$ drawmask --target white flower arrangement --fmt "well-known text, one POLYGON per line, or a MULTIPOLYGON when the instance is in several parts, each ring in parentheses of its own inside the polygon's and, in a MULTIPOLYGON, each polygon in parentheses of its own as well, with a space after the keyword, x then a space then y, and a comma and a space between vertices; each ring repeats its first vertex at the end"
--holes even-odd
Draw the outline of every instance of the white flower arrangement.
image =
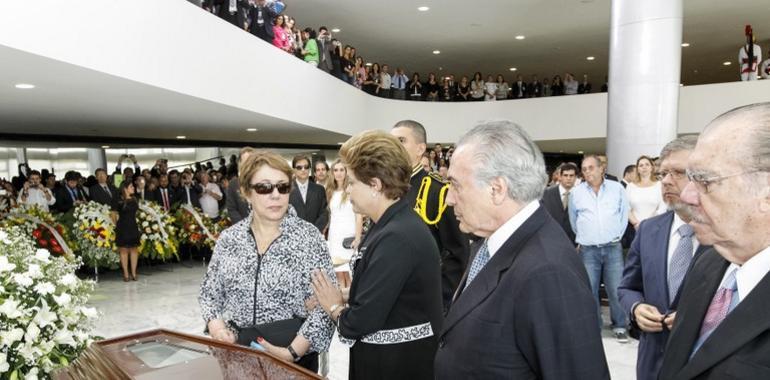
POLYGON ((0 379, 29 379, 48 378, 53 370, 67 365, 92 343, 93 337, 91 333, 99 312, 86 306, 89 297, 94 287, 94 282, 80 280, 73 274, 81 264, 81 258, 70 261, 60 257, 53 257, 44 249, 36 249, 34 243, 20 228, 0 229, 0 379))
POLYGON ((110 217, 110 207, 93 201, 80 205, 75 209, 73 214, 75 221, 72 232, 79 247, 79 252, 87 266, 94 267, 118 268, 119 258, 116 252, 115 241, 115 226, 110 217))
POLYGON ((139 252, 143 257, 147 257, 154 260, 157 259, 164 261, 172 257, 178 258, 178 242, 174 225, 174 217, 170 215, 158 205, 152 202, 140 202, 140 208, 136 220, 141 232, 139 252))

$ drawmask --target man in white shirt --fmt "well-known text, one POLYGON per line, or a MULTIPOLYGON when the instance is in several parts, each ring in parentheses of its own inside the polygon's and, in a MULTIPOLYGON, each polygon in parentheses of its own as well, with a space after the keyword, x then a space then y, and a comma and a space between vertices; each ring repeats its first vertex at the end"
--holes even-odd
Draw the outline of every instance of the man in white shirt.
POLYGON ((377 95, 384 98, 391 98, 391 90, 392 82, 390 74, 388 73, 389 67, 386 63, 382 67, 380 75, 380 82, 378 90, 377 95))
POLYGON ((54 205, 56 200, 51 190, 43 186, 41 182, 41 174, 36 170, 34 170, 29 173, 28 181, 24 183, 23 188, 19 195, 17 200, 19 204, 33 205, 37 205, 46 212, 49 211, 49 206, 54 205))
POLYGON ((210 178, 208 173, 204 171, 200 176, 201 194, 199 199, 202 210, 207 216, 213 219, 218 218, 219 214, 219 206, 218 202, 222 199, 222 194, 218 185, 210 182, 210 178))
POLYGON ((660 375, 660 379, 722 379, 733 373, 744 379, 767 379, 770 371, 770 286, 770 159, 770 101, 736 108, 719 116, 704 129, 688 159, 687 170, 688 183, 680 195, 692 217, 690 223, 700 243, 713 245, 714 249, 703 253, 689 272, 682 288, 674 326, 667 344, 660 375))
POLYGON ((688 182, 685 172, 689 155, 695 146, 697 140, 696 136, 687 135, 671 141, 662 149, 660 170, 657 174, 661 182, 662 197, 671 211, 645 220, 640 224, 635 239, 631 245, 623 274, 623 279, 618 289, 619 300, 631 322, 631 336, 638 336, 640 342, 636 370, 637 380, 657 380, 665 346, 676 315, 677 295, 692 261, 710 247, 701 245, 693 234, 692 228, 687 223, 692 219, 679 195, 688 182))

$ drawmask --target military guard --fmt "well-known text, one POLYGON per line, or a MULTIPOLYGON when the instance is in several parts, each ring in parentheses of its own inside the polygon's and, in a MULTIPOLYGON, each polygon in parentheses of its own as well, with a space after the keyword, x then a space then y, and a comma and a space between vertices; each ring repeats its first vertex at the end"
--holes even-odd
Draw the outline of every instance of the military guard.
POLYGON ((427 138, 424 127, 418 122, 411 120, 404 120, 395 124, 390 133, 397 137, 407 150, 413 170, 410 182, 410 189, 405 197, 413 207, 415 211, 429 227, 438 246, 441 256, 442 288, 444 307, 448 306, 468 264, 469 250, 469 237, 460 231, 458 222, 451 207, 447 207, 445 202, 448 185, 441 177, 434 173, 428 173, 423 170, 420 160, 427 148, 426 142, 427 138))

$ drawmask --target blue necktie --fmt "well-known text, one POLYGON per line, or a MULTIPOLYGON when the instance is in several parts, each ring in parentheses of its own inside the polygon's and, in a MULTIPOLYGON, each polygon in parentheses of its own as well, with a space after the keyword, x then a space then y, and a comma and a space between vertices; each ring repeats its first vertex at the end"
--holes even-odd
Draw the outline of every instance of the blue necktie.
POLYGON ((76 198, 75 192, 74 190, 70 188, 69 190, 70 190, 71 195, 73 202, 76 201, 77 201, 77 196, 76 198))
POLYGON ((680 239, 677 246, 672 255, 668 270, 668 281, 669 303, 673 302, 677 294, 691 262, 693 253, 693 245, 692 241, 693 229, 689 224, 684 224, 677 229, 680 239))
POLYGON ((485 240, 475 257, 471 265, 466 283, 466 288, 471 282, 478 274, 490 259, 488 248, 487 241, 485 240))

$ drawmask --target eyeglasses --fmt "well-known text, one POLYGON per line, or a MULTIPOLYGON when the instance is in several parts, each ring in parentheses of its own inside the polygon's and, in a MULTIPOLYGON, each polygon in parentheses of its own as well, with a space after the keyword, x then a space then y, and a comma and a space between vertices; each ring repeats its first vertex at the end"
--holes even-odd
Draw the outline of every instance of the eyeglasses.
POLYGON ((309 169, 309 165, 298 165, 294 167, 294 169, 299 170, 307 170, 309 169))
POLYGON ((762 170, 751 170, 732 174, 723 176, 719 176, 707 177, 707 175, 702 173, 694 173, 688 169, 686 173, 688 180, 694 184, 696 189, 699 193, 704 194, 709 193, 710 189, 709 188, 712 184, 720 182, 728 178, 764 171, 762 170))
POLYGON ((291 190, 291 184, 286 182, 274 184, 266 182, 262 182, 250 185, 250 186, 257 194, 264 195, 272 194, 274 189, 278 190, 279 194, 288 194, 291 190))
POLYGON ((672 178, 676 180, 680 180, 686 177, 686 172, 682 170, 662 170, 655 173, 657 180, 661 180, 665 178, 667 175, 671 175, 672 178))

